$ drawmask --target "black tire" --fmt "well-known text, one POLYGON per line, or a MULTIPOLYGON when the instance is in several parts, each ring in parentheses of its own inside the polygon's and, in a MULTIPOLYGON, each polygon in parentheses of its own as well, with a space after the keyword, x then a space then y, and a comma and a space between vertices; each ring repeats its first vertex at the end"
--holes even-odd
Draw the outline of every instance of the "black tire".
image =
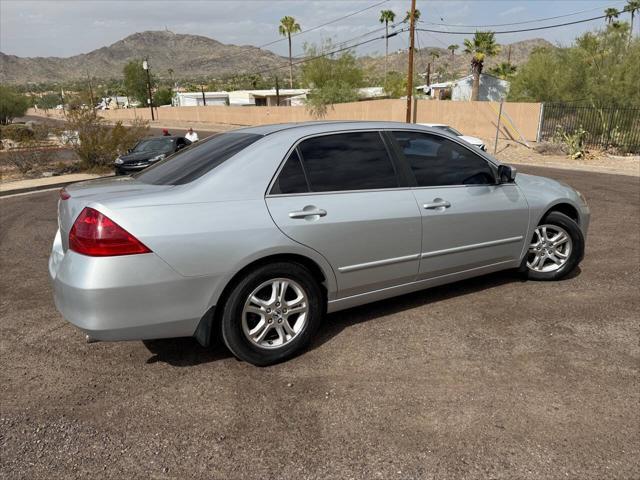
MULTIPOLYGON (((527 253, 523 261, 523 268, 529 279, 540 281, 553 281, 562 279, 574 271, 584 256, 584 250, 585 246, 584 237, 577 223, 569 217, 559 212, 552 212, 542 219, 539 225, 553 225, 558 226, 565 230, 571 239, 572 245, 571 251, 567 260, 560 268, 554 271, 546 272, 534 271, 527 266, 527 260, 531 254, 527 253)), ((532 238, 529 243, 533 242, 532 238)))
POLYGON ((278 363, 290 358, 307 346, 320 324, 324 313, 324 297, 321 287, 307 268, 300 264, 292 262, 278 262, 259 267, 251 271, 235 285, 224 305, 221 320, 221 328, 223 341, 229 350, 239 359, 257 366, 266 366, 278 363), (243 330, 242 323, 242 316, 245 303, 253 291, 265 282, 280 278, 293 279, 304 291, 308 300, 308 309, 306 323, 300 332, 286 344, 276 348, 262 348, 248 339, 243 330))

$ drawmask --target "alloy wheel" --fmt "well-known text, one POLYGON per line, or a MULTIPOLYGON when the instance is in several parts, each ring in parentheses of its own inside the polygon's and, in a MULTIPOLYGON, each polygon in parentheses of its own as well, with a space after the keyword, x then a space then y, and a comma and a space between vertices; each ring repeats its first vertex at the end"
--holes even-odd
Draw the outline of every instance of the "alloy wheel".
POLYGON ((297 281, 287 278, 276 278, 263 283, 253 290, 246 300, 242 313, 242 329, 245 336, 253 345, 266 349, 279 348, 289 343, 299 335, 306 326, 309 313, 309 303, 307 294, 297 281))
POLYGON ((557 225, 545 224, 537 227, 534 232, 533 238, 528 250, 527 259, 527 267, 534 272, 555 272, 564 266, 567 262, 572 252, 573 244, 570 236, 566 230, 557 225))

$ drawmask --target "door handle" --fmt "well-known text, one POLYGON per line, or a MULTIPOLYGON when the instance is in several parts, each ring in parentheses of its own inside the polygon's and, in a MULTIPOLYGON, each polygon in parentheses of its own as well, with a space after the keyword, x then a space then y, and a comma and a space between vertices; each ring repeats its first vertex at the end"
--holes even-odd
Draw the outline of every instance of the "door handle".
POLYGON ((427 203, 423 205, 424 210, 425 209, 430 209, 434 210, 439 209, 443 209, 451 207, 451 203, 448 201, 443 200, 438 198, 436 198, 433 203, 427 203))
POLYGON ((299 219, 314 216, 323 217, 327 215, 326 210, 310 206, 311 207, 306 207, 302 210, 298 211, 293 211, 288 214, 291 219, 299 219))

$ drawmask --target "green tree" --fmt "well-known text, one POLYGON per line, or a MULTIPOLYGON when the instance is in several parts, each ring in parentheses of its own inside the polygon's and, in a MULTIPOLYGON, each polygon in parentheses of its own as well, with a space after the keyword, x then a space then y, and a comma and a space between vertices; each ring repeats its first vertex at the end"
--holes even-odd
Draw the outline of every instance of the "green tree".
POLYGON ((512 64, 508 62, 501 62, 500 64, 490 69, 489 68, 489 73, 495 76, 504 80, 509 80, 516 74, 517 67, 512 64))
POLYGON ((451 53, 452 60, 455 55, 455 51, 459 49, 459 45, 455 44, 451 44, 453 45, 449 45, 447 48, 451 53))
POLYGON ((606 8, 604 11, 606 17, 605 18, 607 24, 611 24, 613 21, 619 17, 620 13, 616 8, 606 8))
POLYGON ((300 25, 296 22, 295 18, 289 16, 285 16, 280 20, 279 31, 280 35, 288 37, 289 64, 289 80, 290 88, 293 88, 293 75, 292 52, 292 48, 291 35, 301 31, 300 25))
POLYGON ((303 64, 302 71, 302 82, 304 86, 311 89, 309 93, 307 103, 310 110, 316 117, 323 117, 326 113, 328 107, 336 103, 350 102, 358 99, 358 88, 362 86, 363 78, 363 72, 357 63, 355 55, 351 51, 346 51, 337 56, 323 54, 334 48, 328 40, 321 48, 311 45, 305 45, 305 56, 311 60, 303 64))
MULTIPOLYGON (((128 97, 133 98, 140 102, 143 105, 147 105, 148 93, 147 78, 147 74, 142 65, 142 60, 131 60, 125 65, 123 70, 124 80, 124 86, 128 97)), ((154 83, 154 77, 152 77, 152 86, 154 83)))
POLYGON ((60 95, 55 93, 47 93, 36 99, 35 104, 40 108, 44 109, 46 113, 47 109, 52 109, 60 104, 60 95))
POLYGON ((519 67, 518 74, 513 78, 508 99, 514 101, 573 102, 591 105, 628 106, 640 107, 640 90, 637 85, 640 74, 640 39, 634 39, 628 44, 629 23, 624 22, 608 25, 606 30, 586 33, 577 38, 573 46, 565 48, 544 48, 535 50, 530 56, 527 62, 519 67))
POLYGON ((485 32, 477 31, 472 40, 464 39, 465 53, 472 55, 471 64, 473 80, 471 100, 477 101, 479 97, 480 77, 483 69, 485 58, 497 55, 500 49, 496 42, 494 33, 489 31, 485 32))
POLYGON ((160 106, 163 105, 172 105, 172 92, 170 88, 164 88, 164 87, 157 90, 154 95, 154 105, 160 106))
POLYGON ((388 34, 389 36, 388 28, 389 22, 393 23, 394 19, 395 19, 396 15, 392 10, 381 10, 379 21, 385 24, 385 78, 386 80, 388 69, 388 34))
POLYGON ((4 85, 0 85, 0 124, 5 125, 11 123, 14 118, 22 116, 26 113, 29 105, 29 100, 26 96, 19 93, 14 89, 4 85))
POLYGON ((399 98, 406 94, 406 75, 396 71, 390 71, 386 77, 384 84, 384 89, 387 96, 391 98, 399 98))

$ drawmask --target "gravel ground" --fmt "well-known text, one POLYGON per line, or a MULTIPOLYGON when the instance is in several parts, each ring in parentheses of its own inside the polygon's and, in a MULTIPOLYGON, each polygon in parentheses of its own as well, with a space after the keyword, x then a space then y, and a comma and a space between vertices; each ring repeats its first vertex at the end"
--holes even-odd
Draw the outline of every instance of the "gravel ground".
POLYGON ((222 346, 206 350, 190 339, 141 342, 85 344, 81 333, 64 321, 53 306, 47 275, 47 258, 56 227, 56 192, 0 199, 0 298, 1 352, 0 479, 102 478, 207 479, 432 479, 453 478, 478 479, 640 479, 639 297, 640 269, 640 180, 634 177, 524 167, 520 170, 548 175, 570 183, 586 195, 592 209, 592 224, 582 269, 570 279, 556 283, 525 282, 511 272, 495 274, 330 315, 310 351, 282 365, 261 369, 234 360, 222 346))

